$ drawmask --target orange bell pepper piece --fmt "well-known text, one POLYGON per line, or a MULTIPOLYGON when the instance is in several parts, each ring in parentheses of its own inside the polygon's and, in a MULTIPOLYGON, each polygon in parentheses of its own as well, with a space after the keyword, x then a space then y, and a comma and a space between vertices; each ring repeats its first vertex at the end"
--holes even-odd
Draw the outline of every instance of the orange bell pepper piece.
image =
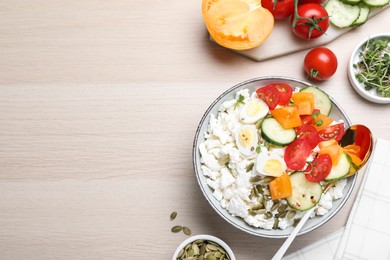
POLYGON ((291 98, 295 105, 296 104, 298 107, 298 111, 300 115, 310 115, 313 113, 314 107, 314 95, 313 93, 305 92, 295 92, 297 93, 293 93, 291 98))
POLYGON ((319 131, 326 128, 328 126, 334 121, 333 119, 323 114, 319 114, 315 117, 314 122, 314 127, 315 127, 317 131, 319 131))
POLYGON ((270 191, 272 200, 278 199, 285 198, 292 196, 292 187, 290 179, 290 176, 286 173, 285 173, 271 181, 269 184, 270 191))
POLYGON ((298 112, 298 109, 296 105, 292 105, 290 106, 280 107, 270 111, 272 115, 279 123, 283 128, 288 129, 289 129, 302 125, 302 122, 300 116, 298 112))
POLYGON ((331 140, 327 141, 324 141, 320 143, 319 142, 319 146, 320 150, 318 154, 320 155, 324 154, 328 154, 330 156, 332 163, 333 167, 334 166, 338 164, 343 152, 343 150, 336 140, 331 140))

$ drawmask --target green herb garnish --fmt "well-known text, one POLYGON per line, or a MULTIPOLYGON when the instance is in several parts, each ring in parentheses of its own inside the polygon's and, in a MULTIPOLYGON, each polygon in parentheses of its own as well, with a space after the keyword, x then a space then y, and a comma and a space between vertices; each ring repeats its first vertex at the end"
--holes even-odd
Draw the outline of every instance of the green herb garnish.
POLYGON ((390 55, 389 39, 376 39, 378 40, 368 41, 362 51, 361 49, 359 56, 360 60, 358 63, 354 64, 354 68, 356 68, 359 72, 355 74, 356 79, 363 84, 366 90, 375 89, 378 94, 384 97, 390 97, 390 55))
POLYGON ((239 97, 236 102, 234 106, 234 109, 236 109, 239 104, 245 104, 244 99, 245 101, 245 97, 244 96, 240 94, 239 97))

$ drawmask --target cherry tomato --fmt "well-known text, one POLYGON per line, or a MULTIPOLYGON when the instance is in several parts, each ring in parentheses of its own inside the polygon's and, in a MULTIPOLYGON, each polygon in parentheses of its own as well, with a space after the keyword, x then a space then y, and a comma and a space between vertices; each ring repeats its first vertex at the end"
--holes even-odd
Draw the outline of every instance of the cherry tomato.
POLYGON ((335 139, 336 141, 340 141, 344 133, 344 126, 343 122, 338 124, 328 126, 324 129, 320 130, 318 133, 321 139, 324 140, 328 140, 335 139))
POLYGON ((304 62, 304 69, 310 78, 313 78, 317 80, 326 80, 335 74, 338 66, 337 56, 329 49, 324 47, 319 47, 313 49, 309 51, 305 57, 304 62))
POLYGON ((302 39, 308 40, 317 38, 323 35, 327 30, 329 26, 329 17, 327 12, 323 6, 319 4, 313 3, 309 3, 298 6, 298 16, 296 19, 294 13, 291 17, 290 22, 292 26, 292 30, 296 36, 302 39))
POLYGON ((294 11, 294 0, 262 0, 261 3, 262 7, 263 7, 269 10, 273 15, 275 19, 282 19, 286 18, 291 15, 294 11), (275 4, 276 1, 276 6, 275 4))
POLYGON ((259 98, 265 101, 269 107, 270 111, 271 110, 275 109, 279 102, 280 96, 278 89, 275 86, 271 85, 267 85, 267 86, 260 88, 257 89, 256 92, 259 98))
POLYGON ((309 157, 311 151, 310 144, 304 139, 295 139, 294 141, 287 146, 286 146, 285 150, 284 159, 286 163, 287 167, 293 170, 299 170, 301 169, 305 166, 307 158, 309 157))
POLYGON ((325 180, 325 179, 329 174, 331 170, 332 166, 332 162, 330 156, 327 154, 322 154, 315 158, 308 166, 305 170, 304 172, 306 173, 305 176, 308 181, 313 182, 319 182, 325 180))
POLYGON ((310 125, 302 125, 298 127, 297 126, 296 131, 297 137, 300 139, 305 139, 309 144, 310 145, 310 149, 314 149, 318 144, 320 141, 320 137, 317 131, 314 126, 310 125))

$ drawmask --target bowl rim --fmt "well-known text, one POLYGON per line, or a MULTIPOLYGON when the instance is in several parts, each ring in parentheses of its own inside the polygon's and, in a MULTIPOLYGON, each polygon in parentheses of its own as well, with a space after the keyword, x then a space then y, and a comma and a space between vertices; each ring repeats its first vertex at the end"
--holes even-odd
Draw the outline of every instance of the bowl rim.
POLYGON ((359 57, 359 52, 368 41, 373 39, 382 38, 386 38, 390 39, 390 33, 376 33, 370 35, 362 40, 357 44, 353 50, 348 63, 348 76, 350 83, 357 93, 362 97, 372 102, 380 104, 390 104, 390 98, 383 97, 376 94, 376 92, 372 91, 365 90, 363 85, 356 79, 354 75, 356 71, 354 65, 357 61, 359 57))
MULTIPOLYGON (((313 86, 313 84, 291 77, 281 76, 265 76, 263 77, 258 77, 243 81, 230 87, 214 100, 204 113, 196 129, 192 150, 192 161, 198 184, 204 196, 213 209, 225 220, 234 227, 253 235, 268 238, 285 238, 289 236, 289 234, 272 235, 266 234, 261 234, 251 229, 255 228, 248 224, 241 226, 234 222, 232 219, 237 217, 232 216, 228 211, 226 215, 224 215, 213 202, 210 197, 206 195, 206 191, 200 178, 201 170, 197 166, 197 159, 198 141, 200 137, 202 125, 205 121, 214 107, 223 97, 247 84, 258 81, 275 80, 280 80, 291 81, 306 86, 313 86)), ((297 234, 299 235, 305 234, 318 228, 323 225, 335 216, 343 207, 345 203, 346 203, 352 192, 357 180, 357 174, 349 178, 351 187, 345 192, 342 200, 337 208, 331 212, 328 213, 324 222, 319 225, 313 226, 309 228, 303 229, 297 234)), ((345 112, 335 100, 328 93, 328 95, 332 102, 332 105, 336 106, 339 111, 343 114, 348 125, 352 124, 349 118, 345 112)), ((260 228, 256 228, 259 230, 264 230, 260 228)))
POLYGON ((182 248, 183 248, 188 244, 199 239, 212 241, 218 244, 224 248, 226 252, 229 256, 231 260, 236 260, 235 256, 230 246, 221 239, 215 236, 206 234, 198 234, 200 235, 195 235, 188 238, 181 242, 175 251, 173 255, 172 260, 176 260, 178 255, 182 248))

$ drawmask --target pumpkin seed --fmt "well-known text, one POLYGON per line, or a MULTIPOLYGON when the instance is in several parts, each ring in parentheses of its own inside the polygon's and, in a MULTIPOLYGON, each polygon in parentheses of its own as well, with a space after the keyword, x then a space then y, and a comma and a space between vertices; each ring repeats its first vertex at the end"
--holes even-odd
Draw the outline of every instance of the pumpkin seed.
POLYGON ((280 218, 284 218, 287 214, 289 212, 285 211, 284 212, 276 214, 275 217, 280 218))
POLYGON ((275 177, 267 176, 263 178, 262 181, 263 183, 267 183, 271 182, 274 178, 275 177))
POLYGON ((278 228, 279 220, 278 218, 275 218, 273 228, 276 229, 278 228))
POLYGON ((246 171, 249 172, 253 169, 254 165, 253 161, 252 163, 251 163, 246 167, 246 171))
POLYGON ((289 219, 293 219, 295 216, 297 212, 294 210, 289 210, 287 214, 287 218, 289 219))
POLYGON ((270 191, 266 188, 264 186, 262 194, 263 193, 265 195, 270 195, 270 191))
POLYGON ((258 175, 251 177, 249 181, 252 183, 256 183, 261 181, 262 179, 262 177, 258 175))
POLYGON ((192 246, 193 252, 194 250, 194 255, 199 255, 200 251, 200 250, 197 244, 193 243, 192 246))
POLYGON ((280 202, 278 202, 274 204, 271 208, 271 212, 275 211, 279 206, 280 204, 280 202))
POLYGON ((181 249, 181 250, 178 255, 177 258, 181 258, 184 254, 186 251, 183 249, 185 248, 181 249))
POLYGON ((183 229, 184 234, 188 235, 192 235, 190 234, 192 233, 190 228, 186 227, 181 228, 183 229))
POLYGON ((215 251, 219 249, 219 246, 212 244, 208 244, 206 247, 207 250, 210 251, 215 251))
POLYGON ((282 213, 285 212, 288 206, 285 204, 281 203, 281 204, 278 208, 278 210, 277 208, 278 213, 282 213))
POLYGON ((296 227, 300 221, 301 220, 299 217, 298 219, 294 219, 294 221, 293 226, 296 227))
POLYGON ((172 226, 171 232, 176 233, 180 232, 183 228, 182 226, 174 226, 173 228, 172 226))
POLYGON ((214 259, 212 260, 230 259, 225 250, 218 244, 212 241, 202 240, 197 240, 193 242, 186 245, 180 252, 176 259, 184 260, 188 259, 201 260, 214 259))
POLYGON ((173 220, 177 217, 177 212, 175 211, 173 211, 170 216, 170 220, 172 221, 173 220))
POLYGON ((268 212, 265 213, 264 216, 265 219, 269 219, 273 217, 273 214, 272 213, 268 211, 268 212))
POLYGON ((199 254, 202 255, 204 255, 206 252, 206 244, 203 243, 200 248, 199 254))

